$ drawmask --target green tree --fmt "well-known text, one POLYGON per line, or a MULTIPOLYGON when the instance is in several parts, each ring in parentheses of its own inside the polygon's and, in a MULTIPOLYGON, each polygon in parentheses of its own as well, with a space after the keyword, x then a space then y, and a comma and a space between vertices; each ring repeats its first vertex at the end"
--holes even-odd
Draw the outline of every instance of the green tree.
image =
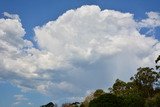
POLYGON ((148 68, 150 67, 141 68, 141 67, 136 70, 138 70, 137 74, 134 75, 134 77, 131 77, 131 80, 135 83, 138 88, 138 90, 142 91, 144 94, 142 94, 146 97, 151 97, 153 94, 154 89, 153 87, 158 80, 159 78, 159 73, 155 72, 153 68, 148 68))
POLYGON ((160 107, 160 93, 157 93, 155 96, 147 99, 146 98, 145 107, 160 107))
POLYGON ((121 97, 117 97, 116 95, 107 93, 100 96, 101 97, 96 98, 91 101, 90 100, 89 107, 123 107, 122 101, 123 102, 121 97))
POLYGON ((160 107, 160 93, 157 93, 154 97, 155 98, 155 102, 156 104, 155 103, 156 107, 160 107))
POLYGON ((121 80, 117 79, 113 85, 112 88, 109 88, 110 92, 111 93, 112 93, 118 96, 122 96, 131 94, 135 93, 139 93, 138 89, 135 83, 133 82, 129 82, 127 83, 121 80))
POLYGON ((123 107, 144 107, 145 103, 145 99, 140 95, 142 94, 134 93, 130 93, 130 94, 122 96, 123 98, 123 105, 124 103, 123 107))
POLYGON ((101 89, 97 89, 94 93, 95 94, 93 94, 95 98, 96 98, 106 93, 101 89))
POLYGON ((111 89, 110 87, 111 94, 112 93, 119 96, 123 95, 125 90, 126 90, 126 83, 124 81, 117 79, 113 85, 111 89))

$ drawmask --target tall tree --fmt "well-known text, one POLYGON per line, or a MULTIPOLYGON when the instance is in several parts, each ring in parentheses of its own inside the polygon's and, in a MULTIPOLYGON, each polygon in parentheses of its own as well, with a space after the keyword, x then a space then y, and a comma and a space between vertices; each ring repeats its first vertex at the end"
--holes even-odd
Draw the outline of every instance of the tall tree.
POLYGON ((154 87, 153 86, 155 85, 159 78, 159 73, 155 72, 153 68, 148 68, 150 67, 141 68, 141 67, 137 69, 138 71, 136 75, 135 73, 134 77, 131 77, 131 79, 134 83, 135 81, 135 83, 139 90, 142 90, 144 93, 145 97, 151 97, 153 94, 154 87))
POLYGON ((91 101, 90 100, 89 107, 123 107, 123 103, 122 105, 123 102, 121 98, 116 96, 117 95, 111 94, 106 94, 108 93, 101 95, 100 97, 96 98, 91 101))
POLYGON ((94 94, 94 98, 96 98, 106 93, 101 89, 97 89, 94 93, 93 96, 94 94))
POLYGON ((115 94, 119 96, 123 95, 123 94, 126 89, 126 82, 125 82, 121 80, 117 79, 113 85, 112 88, 108 89, 112 92, 111 93, 115 94))

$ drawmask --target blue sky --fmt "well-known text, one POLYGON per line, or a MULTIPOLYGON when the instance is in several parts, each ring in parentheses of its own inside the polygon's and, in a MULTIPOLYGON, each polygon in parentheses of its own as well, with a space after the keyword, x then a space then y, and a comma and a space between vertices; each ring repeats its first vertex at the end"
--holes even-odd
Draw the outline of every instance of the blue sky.
MULTIPOLYGON (((0 42, 4 43, 9 42, 10 46, 16 45, 17 47, 24 40, 30 41, 33 45, 31 47, 27 45, 27 49, 33 49, 31 50, 21 50, 27 53, 20 53, 19 57, 13 58, 2 53, 0 55, 4 55, 4 57, 0 59, 2 63, 6 61, 7 65, 14 63, 14 61, 20 61, 21 64, 25 65, 25 61, 28 70, 29 68, 29 64, 37 69, 34 71, 36 75, 44 76, 45 78, 36 77, 24 76, 19 72, 24 72, 25 76, 25 66, 21 69, 11 67, 11 70, 5 67, 0 63, 1 72, 0 81, 1 93, 0 101, 1 107, 21 107, 23 104, 23 107, 35 107, 49 102, 54 101, 58 103, 70 101, 75 101, 76 97, 79 99, 88 94, 86 93, 97 88, 105 88, 112 84, 106 81, 113 82, 110 76, 113 72, 106 72, 94 73, 100 70, 104 71, 109 70, 114 71, 112 70, 122 71, 126 68, 126 70, 134 71, 138 65, 130 66, 136 63, 143 65, 153 65, 153 63, 149 63, 149 61, 155 58, 159 51, 159 45, 153 47, 155 50, 151 48, 155 43, 159 43, 160 36, 160 26, 159 24, 160 20, 157 18, 155 23, 159 23, 155 26, 153 25, 149 25, 147 21, 141 21, 149 18, 145 13, 154 12, 156 13, 150 13, 152 20, 152 16, 155 18, 154 16, 159 17, 160 10, 159 6, 160 2, 159 0, 115 0, 55 0, 16 0, 12 1, 8 0, 1 0, 0 5, 0 19, 4 18, 8 18, 14 20, 19 20, 11 17, 2 13, 6 12, 11 15, 18 15, 21 21, 18 21, 16 24, 20 27, 13 36, 22 35, 19 39, 16 38, 10 43, 8 38, 2 38, 0 42), (125 32, 133 31, 136 35, 145 35, 145 38, 136 39, 137 43, 142 42, 147 42, 141 45, 141 44, 136 47, 142 48, 146 48, 146 50, 135 50, 135 54, 128 50, 118 53, 119 51, 124 49, 124 47, 119 49, 115 51, 117 48, 115 42, 107 44, 101 44, 107 47, 103 49, 108 49, 109 53, 105 52, 99 45, 96 50, 92 49, 90 45, 83 45, 82 41, 89 40, 87 39, 91 37, 87 35, 84 39, 80 37, 79 41, 75 39, 66 41, 69 42, 76 42, 74 46, 77 50, 72 53, 73 49, 67 48, 64 55, 60 56, 61 51, 55 52, 56 50, 52 49, 52 46, 59 50, 63 50, 60 43, 52 44, 52 40, 55 36, 53 35, 61 35, 57 37, 61 42, 65 44, 65 37, 67 33, 65 33, 65 28, 63 32, 63 27, 67 27, 66 22, 67 18, 71 14, 79 14, 78 11, 86 11, 90 13, 95 10, 96 11, 102 10, 99 11, 107 10, 115 10, 114 12, 108 11, 113 14, 121 15, 115 18, 112 22, 119 20, 122 22, 124 21, 124 25, 113 25, 118 27, 116 28, 129 28, 125 32), (130 62, 129 63, 130 64, 128 68, 124 65, 119 63, 122 58, 126 55, 126 60, 124 58, 124 63, 127 64, 127 58, 130 58, 128 54, 124 53, 123 52, 127 52, 135 58, 134 63, 130 62), (78 52, 84 49, 84 50, 90 49, 95 51, 91 55, 87 60, 85 54, 84 57, 81 53, 76 56, 74 52, 78 52), (137 23, 139 27, 131 28, 131 26, 126 26, 125 21, 125 19, 118 19, 122 15, 126 15, 127 19, 132 22, 126 22, 126 23, 133 24, 137 23), (99 7, 94 7, 89 11, 87 10, 91 7, 87 7, 83 9, 77 10, 76 9, 86 5, 95 5, 99 7), (38 65, 31 64, 40 56, 45 58, 37 61, 42 67, 37 67, 38 65), (88 87, 84 87, 90 84, 94 84, 86 78, 90 78, 96 84, 96 80, 99 85, 92 85, 88 87), (78 78, 78 74, 84 78, 84 81, 80 80, 75 80, 74 76, 78 78), (105 80, 103 81, 98 81, 95 79, 94 79, 96 74, 100 78, 105 80), (53 85, 52 89, 50 89, 46 86, 43 85, 46 84, 53 85), (28 53, 35 55, 35 59, 30 58, 28 53), (72 90, 70 89, 77 90, 78 94, 73 92, 67 91, 65 90, 72 90), (69 14, 65 12, 72 9, 75 10, 69 14), (110 68, 112 64, 116 65, 116 69, 110 68), (133 17, 125 14, 125 13, 129 13, 134 15, 133 17), (52 25, 45 25, 51 20, 52 25), (41 60, 48 60, 44 63, 42 63, 41 60), (37 36, 38 44, 34 37, 37 36), (81 84, 78 86, 73 86, 78 83, 81 84), (66 61, 64 67, 62 62, 66 61), (41 93, 41 88, 45 90, 41 93), (31 82, 29 85, 24 83, 31 82), (46 37, 41 37, 45 35, 49 35, 46 37), (144 62, 138 62, 144 59, 144 62), (76 89, 82 87, 82 90, 76 89), (43 32, 51 32, 46 34, 43 32), (65 58, 69 55, 69 59, 65 58), (27 58, 29 58, 29 62, 27 62, 27 58), (57 29, 55 33, 53 30, 57 29), (151 51, 150 54, 146 52, 151 51), (52 65, 55 61, 56 64, 52 65), (104 74, 109 76, 105 77, 104 74), (119 13, 115 12, 116 11, 121 12, 119 13), (24 33, 23 29, 25 30, 25 35, 24 33), (20 30, 23 33, 19 33, 20 30), (14 76, 11 79, 10 76, 14 76), (33 81, 36 84, 32 84, 33 81), (55 89, 54 87, 60 87, 55 89), (57 91, 58 89, 63 91, 57 91), (108 61, 103 60, 104 58, 108 61), (62 15, 59 19, 58 17, 62 15), (53 22, 55 20, 56 24, 53 22), (12 45, 13 41, 15 43, 12 45), (24 89, 29 89, 27 91, 24 89), (63 14, 66 13, 66 16, 63 14), (8 58, 7 60, 4 58, 8 58), (114 63, 116 60, 116 64, 114 63), (56 65, 57 63, 60 65, 56 65), (151 31, 148 33, 146 32, 151 31), (91 75, 88 77, 86 76, 91 75)), ((74 28, 72 23, 69 23, 70 27, 79 32, 75 35, 80 35, 87 32, 89 35, 93 33, 92 29, 84 29, 81 24, 76 26, 77 28, 75 29, 74 28), (83 33, 79 30, 84 30, 83 33), (77 27, 78 26, 82 27, 82 28, 77 27)), ((90 22, 86 17, 82 19, 77 15, 75 19, 80 20, 80 23, 87 23, 89 27, 91 24, 95 25, 98 23, 90 22)), ((124 75, 119 75, 124 72, 116 72, 114 78, 119 78, 123 79, 133 74, 133 72, 130 72, 124 75)), ((116 31, 105 33, 101 31, 95 26, 93 29, 97 30, 98 34, 102 35, 116 35, 115 32, 116 31)), ((0 27, 0 31, 5 32, 8 37, 12 37, 12 33, 8 33, 4 28, 0 27)), ((96 44, 94 40, 97 38, 102 39, 96 35, 89 41, 94 43, 92 44, 96 44)), ((127 38, 121 38, 116 41, 118 41, 122 39, 131 41, 127 38)), ((11 51, 4 51, 7 53, 12 54, 11 51)), ((0 47, 0 52, 3 48, 8 49, 4 47, 0 47)), ((8 32, 14 32, 14 28, 8 32)), ((122 31, 121 30, 122 34, 127 35, 127 34, 122 31)), ((0 32, 0 36, 4 36, 0 32)), ((121 41, 118 45, 122 45, 121 41)), ((91 18, 95 16, 94 15, 89 17, 91 18)), ((112 40, 113 38, 107 37, 112 40)), ((21 47, 16 50, 22 49, 21 47)), ((119 38, 117 35, 115 38, 119 38)))

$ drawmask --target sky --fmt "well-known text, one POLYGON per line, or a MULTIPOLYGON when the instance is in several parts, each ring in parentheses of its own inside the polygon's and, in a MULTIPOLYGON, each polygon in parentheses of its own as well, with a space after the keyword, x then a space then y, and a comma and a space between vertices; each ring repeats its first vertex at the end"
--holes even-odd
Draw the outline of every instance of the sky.
POLYGON ((1 0, 0 3, 0 78, 0 101, 1 107, 38 107, 51 101, 59 104, 67 102, 82 101, 85 96, 97 89, 101 88, 105 90, 111 86, 117 78, 128 82, 130 77, 135 74, 138 67, 146 67, 144 66, 154 67, 154 61, 160 52, 160 10, 159 6, 160 2, 159 0, 102 0, 24 0, 1 0))

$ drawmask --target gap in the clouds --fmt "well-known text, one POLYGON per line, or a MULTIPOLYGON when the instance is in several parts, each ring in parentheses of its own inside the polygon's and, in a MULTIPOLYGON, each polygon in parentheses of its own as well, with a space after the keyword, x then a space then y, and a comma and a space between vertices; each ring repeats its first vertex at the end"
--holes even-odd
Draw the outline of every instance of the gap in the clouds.
POLYGON ((140 34, 146 35, 146 37, 149 37, 154 35, 154 34, 153 30, 152 32, 150 28, 141 28, 140 30, 140 34))
POLYGON ((157 28, 141 28, 140 30, 140 34, 143 34, 147 36, 145 37, 154 37, 156 39, 160 40, 160 27, 155 27, 157 28))
POLYGON ((155 28, 155 34, 156 40, 157 38, 160 42, 160 27, 156 27, 158 28, 155 28))

